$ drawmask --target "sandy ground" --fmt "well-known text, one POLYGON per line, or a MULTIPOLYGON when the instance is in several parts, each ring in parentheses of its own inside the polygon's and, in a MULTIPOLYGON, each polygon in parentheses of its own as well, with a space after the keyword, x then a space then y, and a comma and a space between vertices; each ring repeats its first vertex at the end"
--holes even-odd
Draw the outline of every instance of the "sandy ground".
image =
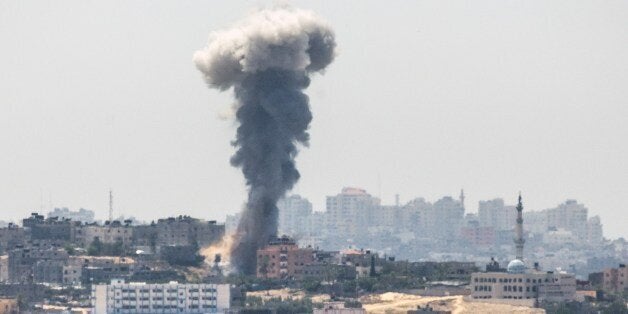
MULTIPOLYGON (((514 305, 467 301, 461 296, 435 297, 424 297, 416 295, 391 292, 368 295, 359 298, 368 313, 373 314, 390 314, 405 313, 409 310, 415 309, 419 306, 425 307, 427 304, 435 310, 441 310, 452 311, 453 314, 473 314, 480 313, 499 314, 504 313, 527 314, 542 314, 546 312, 542 309, 514 305)), ((247 292, 247 296, 256 296, 264 299, 277 298, 288 299, 286 298, 299 299, 304 298, 305 292, 298 290, 286 289, 282 289, 247 292)), ((318 303, 329 301, 329 296, 325 294, 310 296, 313 302, 318 303)))
POLYGON ((382 294, 365 296, 360 299, 367 312, 372 314, 405 313, 409 310, 416 309, 419 305, 423 307, 427 305, 431 306, 435 310, 445 310, 452 311, 453 314, 480 313, 516 313, 520 314, 529 313, 537 314, 545 313, 545 310, 520 306, 516 306, 504 304, 497 304, 465 301, 462 296, 438 297, 424 297, 413 295, 389 292, 382 294))

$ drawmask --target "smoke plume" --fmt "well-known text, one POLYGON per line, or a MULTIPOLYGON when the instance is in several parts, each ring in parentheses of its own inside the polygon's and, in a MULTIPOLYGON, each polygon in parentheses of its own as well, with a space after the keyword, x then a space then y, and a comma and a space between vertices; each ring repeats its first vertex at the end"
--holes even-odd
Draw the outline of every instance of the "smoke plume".
POLYGON ((276 8, 259 11, 250 16, 242 23, 231 29, 212 33, 207 47, 194 53, 194 61, 209 87, 224 90, 234 87, 236 102, 236 118, 239 123, 236 139, 232 143, 238 149, 231 159, 232 166, 241 167, 248 186, 248 200, 240 221, 231 250, 231 264, 239 271, 249 274, 255 274, 256 249, 265 245, 277 232, 277 202, 300 178, 294 160, 298 152, 297 144, 307 146, 309 139, 308 128, 312 119, 308 96, 302 92, 310 83, 310 74, 323 71, 334 59, 336 45, 332 29, 312 12, 289 8, 276 8))

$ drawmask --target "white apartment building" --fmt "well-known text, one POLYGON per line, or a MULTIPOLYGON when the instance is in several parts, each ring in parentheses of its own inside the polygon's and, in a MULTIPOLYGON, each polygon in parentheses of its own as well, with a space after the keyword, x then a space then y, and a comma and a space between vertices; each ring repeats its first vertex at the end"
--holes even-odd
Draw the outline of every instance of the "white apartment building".
POLYGON ((230 308, 230 286, 226 284, 182 284, 175 282, 164 284, 126 283, 122 280, 112 280, 111 284, 101 285, 93 285, 92 290, 92 300, 93 314, 132 313, 221 313, 230 308))

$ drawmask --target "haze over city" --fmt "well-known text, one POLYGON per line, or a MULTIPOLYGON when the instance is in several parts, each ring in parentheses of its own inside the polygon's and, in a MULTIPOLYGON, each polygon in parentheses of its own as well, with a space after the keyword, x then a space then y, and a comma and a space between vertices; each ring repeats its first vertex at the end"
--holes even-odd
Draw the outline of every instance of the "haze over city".
MULTIPOLYGON (((309 148, 301 150, 296 162, 302 177, 293 191, 310 199, 317 211, 325 211, 325 195, 335 195, 344 186, 360 186, 390 205, 399 193, 402 203, 418 196, 434 201, 445 195, 457 196, 461 188, 465 188, 467 211, 476 211, 478 201, 500 197, 514 205, 519 190, 525 194, 526 212, 551 208, 568 199, 576 199, 602 220, 606 237, 626 237, 624 211, 628 190, 627 106, 628 46, 624 44, 627 2, 611 1, 600 7, 593 1, 574 1, 567 7, 556 2, 533 1, 437 2, 368 2, 315 3, 295 1, 295 6, 316 11, 333 26, 339 43, 337 58, 322 77, 315 73, 308 91, 313 115, 309 148)), ((238 212, 247 198, 241 172, 229 165, 236 124, 230 116, 231 94, 208 89, 192 62, 192 53, 205 45, 210 31, 235 23, 245 12, 270 4, 264 1, 194 2, 154 2, 154 6, 126 2, 86 3, 76 0, 63 7, 51 2, 17 2, 0 3, 0 69, 0 146, 0 204, 5 220, 18 220, 49 205, 93 209, 100 218, 106 218, 109 188, 114 190, 116 214, 148 220, 176 214, 223 220, 226 214, 238 212)))

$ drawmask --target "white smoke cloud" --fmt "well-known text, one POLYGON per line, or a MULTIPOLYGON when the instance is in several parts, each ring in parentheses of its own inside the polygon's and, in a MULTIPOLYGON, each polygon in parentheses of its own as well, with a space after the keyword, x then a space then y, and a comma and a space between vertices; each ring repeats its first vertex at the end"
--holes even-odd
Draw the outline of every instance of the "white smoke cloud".
POLYGON ((310 11, 291 8, 275 8, 262 10, 252 14, 240 24, 228 30, 218 31, 211 34, 207 47, 195 53, 193 59, 198 69, 203 73, 205 81, 211 87, 223 90, 228 88, 242 80, 246 73, 253 73, 270 69, 313 72, 320 71, 333 61, 335 44, 334 34, 330 26, 310 11))

